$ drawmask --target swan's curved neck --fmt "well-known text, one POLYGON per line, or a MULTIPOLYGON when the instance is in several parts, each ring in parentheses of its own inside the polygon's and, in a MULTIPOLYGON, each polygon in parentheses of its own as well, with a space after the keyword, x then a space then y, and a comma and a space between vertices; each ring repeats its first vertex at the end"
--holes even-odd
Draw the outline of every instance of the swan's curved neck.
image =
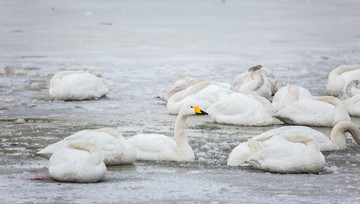
POLYGON ((191 147, 188 142, 188 139, 185 130, 185 125, 187 117, 188 116, 185 116, 180 112, 177 117, 175 124, 174 132, 174 136, 176 144, 178 156, 182 159, 186 160, 193 159, 194 155, 191 147))
POLYGON ((354 65, 342 65, 344 66, 340 66, 336 68, 332 71, 329 73, 335 75, 340 75, 344 73, 344 72, 351 71, 355 70, 360 69, 360 66, 358 65, 352 66, 354 65))
POLYGON ((359 145, 360 143, 360 131, 358 127, 354 123, 346 121, 342 121, 344 122, 340 122, 335 126, 334 127, 331 133, 331 139, 332 143, 338 147, 338 149, 344 149, 347 147, 345 137, 345 132, 349 132, 354 139, 359 145))
POLYGON ((260 73, 258 72, 251 72, 251 76, 252 80, 248 83, 247 83, 240 87, 239 91, 255 91, 261 87, 263 85, 264 81, 260 73))

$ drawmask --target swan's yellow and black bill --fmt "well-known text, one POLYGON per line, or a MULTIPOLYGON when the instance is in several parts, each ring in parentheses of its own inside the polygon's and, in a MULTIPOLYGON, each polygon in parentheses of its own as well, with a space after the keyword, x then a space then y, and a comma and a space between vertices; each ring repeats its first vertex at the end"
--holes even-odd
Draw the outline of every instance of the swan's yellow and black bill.
POLYGON ((208 113, 207 113, 199 108, 199 107, 194 106, 193 108, 194 108, 196 114, 201 115, 208 115, 208 113))

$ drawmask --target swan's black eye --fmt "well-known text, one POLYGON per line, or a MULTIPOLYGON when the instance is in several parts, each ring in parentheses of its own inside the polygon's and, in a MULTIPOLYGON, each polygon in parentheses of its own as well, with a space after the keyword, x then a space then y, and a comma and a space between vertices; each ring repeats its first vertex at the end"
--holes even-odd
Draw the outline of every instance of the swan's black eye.
POLYGON ((190 106, 190 108, 193 108, 193 106, 190 106))

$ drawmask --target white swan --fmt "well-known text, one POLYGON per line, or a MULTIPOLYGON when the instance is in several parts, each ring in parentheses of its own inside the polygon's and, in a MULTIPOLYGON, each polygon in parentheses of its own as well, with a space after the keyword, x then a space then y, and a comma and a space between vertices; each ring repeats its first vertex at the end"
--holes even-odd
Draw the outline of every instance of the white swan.
POLYGON ((105 176, 107 170, 105 165, 103 161, 103 154, 101 149, 96 145, 92 143, 83 142, 69 144, 67 148, 63 148, 56 152, 50 157, 49 162, 49 173, 52 178, 60 181, 75 182, 97 182, 103 180, 105 176))
POLYGON ((337 67, 330 72, 328 78, 328 83, 326 89, 327 94, 333 96, 340 96, 344 89, 348 83, 354 80, 359 80, 360 78, 360 65, 343 65, 337 67))
POLYGON ((349 115, 353 116, 360 117, 360 94, 358 94, 353 96, 349 98, 348 98, 343 101, 344 105, 347 110, 349 114, 349 115))
POLYGON ((206 109, 221 98, 233 92, 229 89, 230 85, 228 84, 220 83, 209 81, 202 81, 191 86, 186 89, 179 92, 175 94, 170 97, 167 103, 167 109, 170 114, 178 114, 182 106, 187 103, 194 104, 202 104, 202 108, 206 111, 206 109))
POLYGON ((96 144, 101 148, 104 153, 104 161, 106 165, 130 164, 134 162, 136 158, 136 154, 135 150, 127 140, 119 133, 115 130, 110 128, 100 128, 102 129, 88 130, 83 130, 69 136, 58 142, 50 145, 36 153, 36 155, 49 159, 52 154, 62 149, 67 147, 70 143, 74 143, 82 141, 90 142, 96 144))
POLYGON ((181 80, 177 80, 175 83, 174 88, 166 92, 160 99, 166 102, 168 102, 169 98, 173 95, 181 91, 186 89, 191 86, 202 81, 202 80, 197 79, 189 77, 184 78, 186 79, 181 80))
POLYGON ((283 124, 281 121, 273 117, 273 113, 271 104, 268 100, 263 97, 254 95, 250 95, 239 93, 232 93, 212 105, 206 110, 211 118, 213 118, 215 122, 219 123, 239 125, 258 126, 263 126, 277 124, 283 124))
POLYGON ((354 96, 360 94, 360 80, 353 80, 348 83, 339 96, 340 99, 345 100, 354 96))
POLYGON ((103 82, 99 78, 92 74, 88 73, 84 71, 63 71, 54 75, 51 80, 50 84, 49 93, 51 98, 61 100, 82 100, 95 98, 99 98, 105 96, 109 91, 103 82))
POLYGON ((310 97, 311 97, 311 93, 306 89, 301 87, 299 87, 296 85, 287 85, 287 86, 280 88, 275 94, 272 101, 273 112, 275 113, 293 103, 299 100, 306 99, 310 97))
POLYGON ((274 116, 286 123, 291 124, 303 125, 316 126, 333 126, 339 122, 344 121, 350 121, 350 117, 347 111, 342 102, 338 99, 334 97, 330 96, 324 96, 320 97, 313 97, 295 102, 280 110, 274 114, 274 116))
POLYGON ((263 69, 261 65, 258 65, 253 67, 249 68, 247 72, 243 73, 236 77, 232 84, 232 90, 242 93, 248 94, 259 95, 269 99, 276 91, 277 87, 277 80, 274 76, 269 69, 264 68, 263 69))
POLYGON ((255 168, 273 172, 284 173, 317 173, 323 170, 325 163, 325 159, 323 155, 320 151, 316 142, 311 138, 307 136, 301 135, 293 135, 289 136, 281 137, 276 137, 272 138, 264 145, 255 140, 249 140, 248 143, 251 152, 254 153, 245 161, 255 168))
MULTIPOLYGON (((262 143, 266 143, 270 139, 274 137, 278 137, 282 138, 287 136, 300 135, 308 136, 316 141, 321 151, 325 151, 342 150, 347 148, 346 139, 346 133, 350 133, 351 135, 358 144, 360 144, 360 131, 357 125, 355 123, 344 121, 340 122, 333 127, 330 138, 324 134, 311 128, 304 126, 285 126, 278 128, 266 131, 261 134, 254 137, 251 139, 262 143)), ((251 152, 247 142, 243 142, 234 148, 229 156, 227 163, 228 166, 246 166, 245 161, 251 156, 252 152, 251 152)))
POLYGON ((195 107, 188 105, 184 105, 178 115, 176 119, 174 133, 174 137, 175 141, 169 137, 164 135, 156 134, 147 134, 135 135, 127 140, 135 147, 137 160, 160 160, 175 161, 194 160, 195 157, 192 149, 188 142, 188 139, 185 132, 185 123, 188 116, 197 114, 204 115, 208 114, 197 107, 195 107))

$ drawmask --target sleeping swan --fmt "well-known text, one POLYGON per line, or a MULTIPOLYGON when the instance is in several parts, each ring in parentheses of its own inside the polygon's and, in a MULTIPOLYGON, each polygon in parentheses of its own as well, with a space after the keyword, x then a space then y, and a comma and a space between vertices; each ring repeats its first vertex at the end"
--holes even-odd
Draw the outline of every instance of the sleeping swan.
POLYGON ((343 102, 336 98, 331 96, 323 96, 321 97, 312 97, 308 99, 300 100, 291 104, 275 113, 274 116, 286 123, 291 124, 301 125, 318 126, 333 126, 339 122, 344 121, 350 121, 350 117, 345 107, 344 108, 343 102))
POLYGON ((310 137, 302 135, 290 135, 292 136, 278 137, 274 137, 270 139, 266 144, 260 144, 260 141, 249 139, 248 144, 252 153, 246 161, 248 163, 253 167, 259 169, 272 172, 285 173, 317 173, 323 170, 325 163, 325 159, 323 155, 320 151, 316 142, 310 137))
POLYGON ((232 90, 233 90, 240 93, 250 94, 262 96, 268 99, 276 92, 277 86, 277 80, 274 76, 269 69, 264 68, 263 69, 261 65, 257 65, 248 69, 248 71, 237 76, 233 82, 232 85, 232 90))
MULTIPOLYGON (((299 135, 303 135, 314 139, 317 143, 321 151, 343 150, 347 148, 345 137, 345 133, 350 133, 351 135, 358 144, 360 144, 360 131, 357 125, 351 122, 345 121, 340 122, 334 126, 331 132, 331 140, 324 134, 311 128, 304 126, 285 126, 267 131, 263 133, 252 138, 251 140, 255 140, 261 143, 266 143, 270 139, 274 137, 278 137, 282 138, 288 136, 299 135)), ((250 147, 248 146, 248 142, 242 142, 232 150, 227 162, 227 166, 244 166, 248 165, 245 162, 251 155, 250 147)))
POLYGON ((50 83, 49 94, 52 99, 63 100, 82 100, 95 98, 99 98, 105 96, 109 91, 101 79, 100 79, 94 75, 84 71, 63 71, 58 73, 53 76, 50 83))
POLYGON ((62 181, 73 182, 97 182, 103 180, 105 176, 107 170, 105 165, 103 161, 103 153, 101 149, 96 145, 92 143, 84 142, 79 142, 70 144, 65 148, 63 148, 56 152, 50 157, 49 162, 49 173, 52 178, 56 180, 62 181))
POLYGON ((186 89, 179 92, 175 94, 170 97, 167 103, 167 109, 170 114, 178 114, 182 106, 187 103, 194 104, 202 104, 202 108, 206 111, 207 108, 220 99, 225 96, 233 92, 229 89, 230 85, 229 84, 221 83, 210 81, 202 81, 191 86, 186 89))
POLYGON ((266 98, 260 96, 243 94, 241 93, 232 93, 210 106, 207 110, 210 117, 213 118, 215 122, 219 123, 239 125, 258 126, 263 126, 277 124, 283 124, 281 121, 273 117, 273 112, 271 104, 266 98))
POLYGON ((136 154, 135 150, 127 140, 119 133, 115 130, 110 128, 100 128, 102 129, 88 130, 83 130, 69 136, 58 142, 50 145, 35 154, 44 158, 49 159, 51 155, 61 149, 66 148, 69 144, 79 142, 89 142, 93 143, 97 145, 101 148, 104 153, 104 162, 106 165, 110 165, 129 164, 134 162, 136 158, 136 154))
POLYGON ((197 107, 195 107, 188 105, 184 105, 181 109, 176 119, 174 131, 174 137, 175 141, 169 137, 164 135, 156 134, 147 134, 135 135, 127 140, 135 147, 136 151, 136 156, 137 160, 158 160, 175 161, 194 160, 195 157, 192 149, 188 142, 187 136, 185 132, 185 123, 188 116, 195 115, 207 115, 207 113, 201 110, 197 107))
POLYGON ((354 80, 359 80, 360 78, 360 65, 343 65, 337 67, 330 72, 328 78, 328 83, 326 89, 327 94, 333 96, 340 96, 344 89, 347 85, 350 82, 354 80))
POLYGON ((197 78, 186 77, 185 79, 181 80, 177 80, 175 83, 174 88, 166 92, 160 99, 166 102, 168 102, 169 98, 173 95, 181 91, 186 89, 191 86, 202 81, 203 80, 195 79, 197 78))
POLYGON ((301 87, 299 87, 296 85, 287 85, 287 86, 280 88, 275 94, 272 101, 273 112, 275 113, 293 103, 297 101, 311 97, 311 93, 306 89, 301 87))

